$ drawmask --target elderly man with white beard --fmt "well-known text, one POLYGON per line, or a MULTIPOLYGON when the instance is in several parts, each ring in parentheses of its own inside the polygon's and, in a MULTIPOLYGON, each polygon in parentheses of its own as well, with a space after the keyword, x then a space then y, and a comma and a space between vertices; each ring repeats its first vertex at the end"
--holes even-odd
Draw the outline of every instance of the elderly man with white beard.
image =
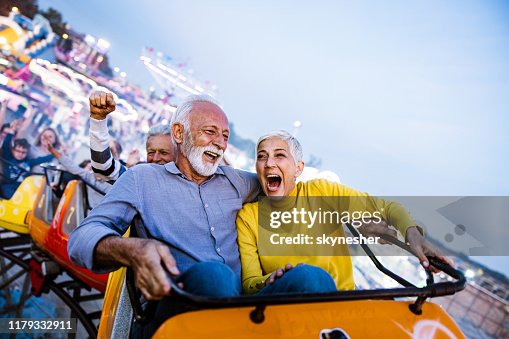
POLYGON ((150 336, 167 316, 180 312, 169 296, 170 288, 168 273, 189 292, 200 295, 221 297, 239 295, 241 291, 240 276, 240 265, 235 222, 236 216, 243 203, 254 201, 262 191, 255 174, 219 165, 227 146, 229 135, 228 119, 217 103, 207 95, 189 96, 178 108, 172 120, 172 135, 177 148, 177 160, 164 165, 144 164, 135 166, 122 175, 102 201, 70 236, 68 249, 72 262, 97 272, 108 272, 123 266, 129 266, 133 269, 137 285, 147 300, 159 300, 154 319, 147 325, 136 324, 135 336, 150 336), (149 239, 121 238, 137 213, 143 222, 149 239))

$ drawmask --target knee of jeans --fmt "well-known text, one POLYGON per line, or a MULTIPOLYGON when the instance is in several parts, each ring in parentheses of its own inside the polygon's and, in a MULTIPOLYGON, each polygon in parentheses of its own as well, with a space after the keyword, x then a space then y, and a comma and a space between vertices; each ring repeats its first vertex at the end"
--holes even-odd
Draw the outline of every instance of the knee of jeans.
POLYGON ((336 287, 334 281, 328 272, 321 268, 316 266, 308 265, 300 265, 293 268, 285 274, 293 275, 292 280, 300 285, 302 289, 308 292, 323 292, 336 291, 336 287))
POLYGON ((191 266, 185 274, 191 276, 189 277, 203 278, 203 276, 212 278, 217 277, 228 277, 234 275, 234 273, 230 267, 222 263, 216 262, 200 262, 191 266))
POLYGON ((214 297, 233 296, 240 294, 240 284, 239 279, 230 267, 222 263, 214 262, 202 262, 193 265, 189 270, 185 272, 180 281, 184 283, 184 289, 195 294, 214 297))

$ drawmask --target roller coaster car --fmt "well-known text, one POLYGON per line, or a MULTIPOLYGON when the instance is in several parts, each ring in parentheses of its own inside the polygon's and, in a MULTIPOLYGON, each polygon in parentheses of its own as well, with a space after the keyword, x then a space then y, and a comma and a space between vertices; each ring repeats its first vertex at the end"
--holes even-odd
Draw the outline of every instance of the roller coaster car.
MULTIPOLYGON (((29 227, 27 221, 27 215, 33 206, 38 192, 41 186, 42 180, 42 176, 38 175, 32 175, 23 180, 11 198, 7 199, 0 198, 0 227, 21 234, 29 234, 29 227)), ((8 162, 0 158, 1 165, 0 168, 0 179, 2 182, 11 181, 17 182, 17 178, 13 179, 6 178, 3 174, 3 164, 8 162)), ((20 168, 21 171, 19 175, 21 175, 21 172, 26 172, 24 169, 20 168)))
MULTIPOLYGON (((85 269, 77 267, 70 262, 67 252, 68 235, 80 222, 88 211, 87 190, 83 182, 70 177, 67 183, 58 182, 46 172, 44 177, 38 176, 41 185, 38 192, 33 193, 35 203, 27 218, 29 234, 16 234, 10 231, 0 230, 0 267, 1 265, 0 283, 2 291, 6 291, 6 301, 5 310, 15 317, 21 317, 27 300, 32 296, 39 296, 43 293, 50 292, 70 308, 70 318, 78 320, 78 329, 85 329, 89 338, 96 338, 98 322, 101 312, 97 303, 92 304, 89 302, 102 300, 108 275, 97 275, 85 269), (18 300, 14 301, 11 291, 18 291, 18 300), (20 292, 19 281, 24 281, 20 292), (69 274, 63 275, 59 274, 64 270, 69 274)), ((18 190, 28 192, 22 184, 18 190)), ((55 167, 43 165, 41 167, 55 167)))
POLYGON ((53 219, 54 213, 58 205, 60 199, 56 196, 51 187, 45 180, 47 179, 43 176, 41 185, 33 206, 27 217, 27 221, 29 225, 29 233, 36 246, 40 248, 44 248, 45 239, 46 239, 53 219))
MULTIPOLYGON (((154 334, 153 338, 187 338, 191 337, 222 338, 334 338, 465 338, 458 326, 446 312, 437 304, 426 302, 427 298, 453 294, 465 288, 466 282, 463 273, 430 257, 430 262, 456 280, 434 283, 433 274, 427 271, 426 287, 417 287, 383 266, 365 244, 364 249, 377 268, 403 286, 399 288, 371 290, 359 290, 317 294, 297 294, 262 296, 247 296, 227 298, 211 298, 189 294, 172 282, 172 293, 175 298, 187 303, 192 310, 167 319, 154 334), (416 301, 394 300, 402 297, 416 297, 416 301)), ((128 287, 126 280, 126 270, 122 269, 110 274, 97 338, 128 337, 133 316, 139 321, 144 321, 148 315, 143 313, 138 297, 128 287)), ((383 238, 412 253, 408 246, 394 238, 383 238)), ((349 226, 352 233, 357 233, 349 226)))
MULTIPOLYGON (((87 194, 86 184, 79 180, 71 180, 65 185, 65 189, 59 198, 50 184, 51 180, 47 174, 49 170, 64 172, 52 166, 45 166, 46 176, 44 180, 45 184, 40 189, 33 211, 30 215, 29 219, 30 225, 30 234, 35 244, 40 249, 53 260, 62 266, 73 276, 87 285, 104 293, 108 277, 108 274, 97 274, 75 265, 70 261, 67 250, 68 238, 73 229, 77 227, 86 215, 89 209, 87 194)), ((52 185, 57 187, 61 185, 60 179, 58 183, 52 185)), ((41 268, 35 268, 40 270, 43 273, 41 268)), ((32 281, 32 285, 37 285, 32 281)))

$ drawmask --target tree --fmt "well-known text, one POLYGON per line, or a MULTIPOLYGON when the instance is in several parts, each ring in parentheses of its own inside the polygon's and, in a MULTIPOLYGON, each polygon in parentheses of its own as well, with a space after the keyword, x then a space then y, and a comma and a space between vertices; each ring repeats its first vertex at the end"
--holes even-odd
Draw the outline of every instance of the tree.
POLYGON ((39 7, 38 4, 38 0, 2 0, 0 3, 0 15, 4 16, 8 16, 11 11, 12 7, 18 7, 20 14, 32 19, 38 12, 39 7))
POLYGON ((103 54, 103 59, 99 65, 98 70, 104 74, 105 75, 111 77, 113 77, 113 72, 109 64, 109 58, 107 54, 105 54, 104 56, 103 54))
POLYGON ((39 13, 45 17, 49 22, 54 32, 60 36, 61 36, 65 33, 67 33, 66 24, 63 20, 62 15, 59 11, 51 7, 50 7, 45 11, 41 10, 39 13))

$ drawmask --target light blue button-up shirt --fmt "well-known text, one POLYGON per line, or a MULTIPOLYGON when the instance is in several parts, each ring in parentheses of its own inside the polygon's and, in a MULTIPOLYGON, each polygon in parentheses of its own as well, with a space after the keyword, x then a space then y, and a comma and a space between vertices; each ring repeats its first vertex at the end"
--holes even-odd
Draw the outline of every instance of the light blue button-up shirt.
POLYGON ((180 271, 184 272, 195 262, 221 262, 227 264, 240 276, 240 264, 235 221, 237 213, 244 203, 253 201, 262 192, 256 174, 230 168, 219 167, 214 175, 199 185, 185 177, 172 161, 166 165, 144 164, 135 166, 120 177, 102 201, 70 235, 68 249, 71 260, 77 264, 98 272, 112 271, 114 267, 100 267, 93 262, 94 251, 99 241, 105 237, 112 235, 119 236, 125 233, 134 216, 139 213, 149 235, 168 244, 180 271))

